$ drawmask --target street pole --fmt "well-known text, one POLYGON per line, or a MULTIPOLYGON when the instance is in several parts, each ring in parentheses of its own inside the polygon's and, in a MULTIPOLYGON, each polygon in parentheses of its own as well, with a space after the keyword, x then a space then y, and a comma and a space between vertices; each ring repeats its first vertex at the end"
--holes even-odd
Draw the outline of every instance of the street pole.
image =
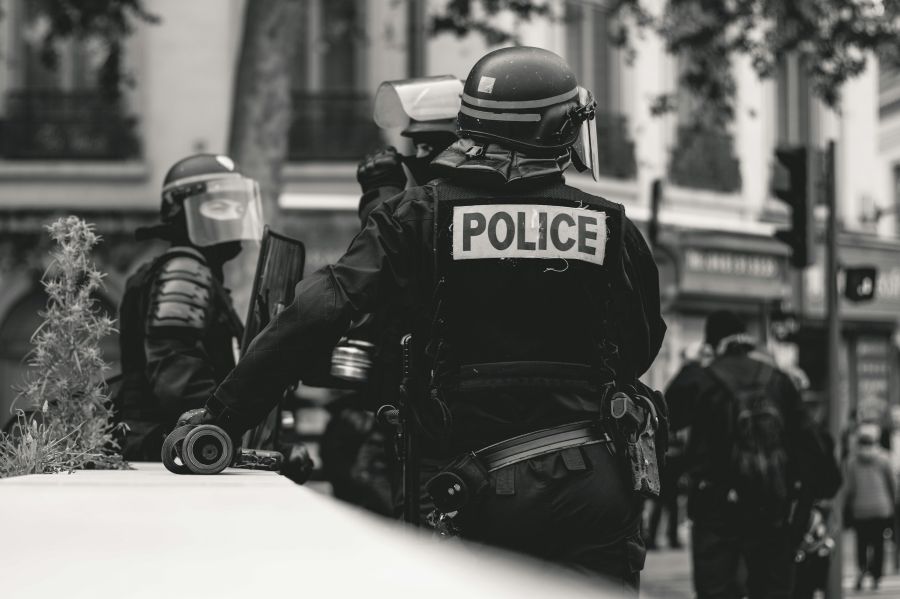
POLYGON ((426 67, 425 13, 426 3, 419 0, 408 0, 407 9, 407 77, 421 77, 425 75, 426 67))
MULTIPOLYGON (((839 345, 841 332, 837 280, 838 269, 837 252, 837 210, 835 178, 835 141, 829 141, 826 154, 825 177, 825 201, 827 209, 827 218, 825 244, 825 278, 828 362, 828 421, 829 431, 835 441, 836 450, 840 455, 840 442, 843 426, 844 404, 840 395, 839 345)), ((842 537, 843 525, 841 519, 840 492, 833 502, 832 517, 835 544, 831 554, 828 584, 826 595, 827 599, 840 599, 843 595, 842 587, 843 565, 842 537)))

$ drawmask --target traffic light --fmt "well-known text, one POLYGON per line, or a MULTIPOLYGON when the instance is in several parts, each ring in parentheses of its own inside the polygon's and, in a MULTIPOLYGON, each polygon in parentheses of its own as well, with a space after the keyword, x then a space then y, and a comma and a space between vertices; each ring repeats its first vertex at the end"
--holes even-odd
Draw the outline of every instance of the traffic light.
POLYGON ((846 298, 852 301, 866 301, 874 299, 877 280, 877 271, 876 267, 870 266, 863 266, 859 267, 849 267, 844 269, 845 275, 845 283, 844 294, 846 298))
POLYGON ((791 217, 791 228, 776 230, 775 237, 789 246, 791 250, 791 264, 798 268, 804 268, 812 264, 814 252, 814 237, 813 212, 810 200, 808 173, 808 153, 806 148, 802 146, 776 148, 775 153, 776 160, 772 181, 772 191, 774 195, 789 206, 791 217))

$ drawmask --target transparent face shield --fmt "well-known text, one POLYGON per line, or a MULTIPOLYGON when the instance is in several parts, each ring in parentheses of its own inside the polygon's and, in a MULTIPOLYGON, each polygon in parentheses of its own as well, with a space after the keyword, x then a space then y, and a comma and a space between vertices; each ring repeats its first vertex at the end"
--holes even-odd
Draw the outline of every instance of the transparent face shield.
POLYGON ((261 241, 263 228, 260 194, 258 184, 254 180, 241 177, 235 177, 209 181, 204 192, 184 199, 184 205, 189 240, 198 247, 206 247, 233 241, 261 241))
POLYGON ((459 110, 463 88, 462 81, 451 75, 445 75, 383 82, 376 92, 374 103, 374 120, 379 127, 386 129, 407 127, 411 121, 425 122, 438 120, 455 119, 459 110))
POLYGON ((597 134, 596 123, 596 106, 591 91, 579 86, 578 90, 580 107, 589 107, 586 111, 588 117, 582 121, 578 138, 575 145, 575 149, 584 170, 590 170, 595 182, 599 179, 597 134))

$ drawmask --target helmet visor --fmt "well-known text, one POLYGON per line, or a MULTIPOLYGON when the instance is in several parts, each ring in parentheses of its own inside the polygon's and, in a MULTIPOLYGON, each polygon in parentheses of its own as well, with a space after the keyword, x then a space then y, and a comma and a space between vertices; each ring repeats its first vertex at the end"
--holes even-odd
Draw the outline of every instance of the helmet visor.
POLYGON ((183 202, 189 238, 193 244, 199 247, 206 247, 226 242, 244 240, 260 240, 262 236, 262 216, 260 194, 258 185, 255 180, 244 178, 225 178, 209 181, 204 192, 186 198, 183 202))
MULTIPOLYGON (((592 176, 595 181, 599 179, 598 151, 596 120, 596 114, 593 110, 590 117, 582 121, 578 137, 575 146, 579 158, 586 170, 590 170, 592 176)), ((579 86, 578 91, 579 105, 584 106, 594 103, 594 100, 591 91, 579 86)))
POLYGON ((423 122, 450 119, 455 119, 459 110, 463 88, 462 81, 451 75, 445 75, 383 82, 376 92, 374 104, 374 120, 379 127, 386 129, 408 126, 411 120, 423 122))

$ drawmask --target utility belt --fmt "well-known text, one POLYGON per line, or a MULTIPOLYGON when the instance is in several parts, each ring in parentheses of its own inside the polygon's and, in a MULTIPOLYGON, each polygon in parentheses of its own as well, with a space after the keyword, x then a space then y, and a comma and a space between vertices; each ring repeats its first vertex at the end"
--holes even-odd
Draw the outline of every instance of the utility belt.
MULTIPOLYGON (((426 489, 436 508, 428 519, 430 524, 442 534, 454 534, 451 520, 457 512, 487 492, 491 486, 490 473, 532 458, 572 448, 605 443, 614 454, 617 446, 623 447, 628 460, 631 489, 642 495, 658 496, 660 485, 654 434, 659 424, 655 408, 649 398, 616 392, 605 403, 603 421, 579 421, 523 434, 459 456, 426 483, 426 489)), ((502 480, 498 478, 496 492, 504 491, 502 480)))
POLYGON ((555 452, 590 445, 613 442, 611 436, 606 433, 602 424, 595 421, 579 421, 523 434, 459 456, 426 483, 425 487, 435 506, 435 510, 428 518, 431 525, 443 534, 450 534, 447 529, 451 524, 449 520, 459 511, 487 492, 490 487, 490 473, 503 469, 529 459, 555 452))

